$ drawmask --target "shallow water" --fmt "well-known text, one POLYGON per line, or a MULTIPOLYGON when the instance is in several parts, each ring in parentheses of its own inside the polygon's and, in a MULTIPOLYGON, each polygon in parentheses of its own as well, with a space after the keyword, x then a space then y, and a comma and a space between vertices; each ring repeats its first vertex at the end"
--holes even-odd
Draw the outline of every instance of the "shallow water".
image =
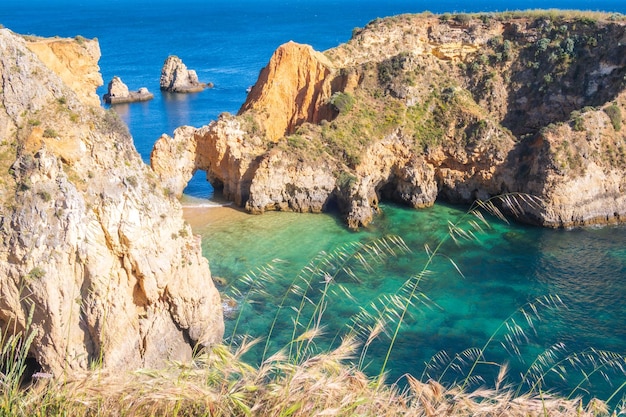
MULTIPOLYGON (((456 242, 449 239, 443 244, 420 288, 430 302, 416 305, 401 332, 388 369, 393 380, 408 372, 419 375, 424 371, 426 363, 441 350, 452 356, 472 347, 482 347, 504 321, 513 314, 529 339, 517 342, 525 356, 524 362, 517 360, 499 345, 507 331, 497 336, 489 350, 489 360, 511 364, 511 381, 523 373, 540 352, 557 342, 563 342, 570 352, 580 352, 590 347, 624 353, 626 334, 623 323, 626 307, 623 300, 626 272, 626 230, 622 227, 564 231, 545 230, 500 222, 490 218, 489 228, 478 234, 476 240, 456 242), (538 308, 541 319, 530 328, 518 310, 533 300, 554 294, 561 298, 563 305, 557 309, 538 308)), ((237 323, 237 333, 263 337, 267 334, 286 286, 320 251, 328 251, 351 242, 365 243, 390 235, 401 236, 412 252, 388 258, 371 272, 359 275, 359 283, 340 273, 334 282, 346 287, 356 300, 352 301, 341 292, 328 298, 328 308, 323 320, 324 333, 331 339, 343 331, 360 308, 384 294, 394 294, 402 283, 422 270, 428 259, 423 246, 435 248, 442 239, 446 239, 449 221, 466 227, 469 220, 464 209, 441 204, 429 209, 416 211, 384 203, 383 212, 369 229, 357 233, 348 231, 337 216, 272 212, 259 216, 248 215, 232 208, 207 209, 187 214, 196 232, 203 236, 203 250, 210 260, 213 273, 230 283, 223 290, 228 293, 233 282, 278 258, 288 263, 281 263, 277 282, 269 282, 267 291, 273 296, 252 296, 253 303, 239 295, 244 306, 241 321, 227 321, 227 336, 237 323)), ((281 315, 279 330, 273 336, 273 347, 278 348, 289 342, 292 332, 291 313, 281 315)), ((370 371, 376 372, 389 344, 386 338, 370 347, 370 371)), ((488 376, 497 371, 491 366, 479 371, 488 376)), ((301 298, 290 295, 290 305, 297 306, 301 298)), ((611 387, 604 387, 605 399, 611 391, 611 387)), ((458 377, 448 373, 446 379, 458 377)), ((431 376, 438 377, 437 371, 432 371, 431 376)), ((322 337, 319 346, 326 346, 322 337)))

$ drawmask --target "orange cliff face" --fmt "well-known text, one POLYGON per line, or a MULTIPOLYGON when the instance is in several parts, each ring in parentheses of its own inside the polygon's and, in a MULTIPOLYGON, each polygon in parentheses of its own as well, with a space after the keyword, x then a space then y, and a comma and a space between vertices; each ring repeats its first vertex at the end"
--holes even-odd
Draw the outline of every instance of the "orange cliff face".
POLYGON ((293 133, 295 128, 305 122, 318 123, 322 120, 331 118, 330 110, 325 104, 332 94, 330 81, 333 67, 330 61, 321 53, 313 50, 311 46, 289 42, 277 48, 268 64, 261 72, 257 81, 240 110, 239 114, 252 110, 257 112, 260 116, 260 121, 266 133, 266 140, 275 141, 287 134, 293 133))
POLYGON ((101 56, 99 44, 96 39, 90 40, 78 37, 74 39, 60 38, 28 38, 26 45, 46 66, 60 77, 66 85, 74 91, 83 104, 95 106, 100 106, 100 100, 95 90, 103 84, 103 80, 99 70, 98 62, 101 56))

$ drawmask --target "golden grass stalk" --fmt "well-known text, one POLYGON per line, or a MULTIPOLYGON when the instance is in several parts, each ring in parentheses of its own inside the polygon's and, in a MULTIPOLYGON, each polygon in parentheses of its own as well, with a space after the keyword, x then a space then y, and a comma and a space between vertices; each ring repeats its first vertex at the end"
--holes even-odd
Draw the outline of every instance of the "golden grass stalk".
POLYGON ((359 348, 355 338, 344 338, 337 349, 311 357, 297 365, 277 357, 257 367, 246 364, 226 346, 219 346, 201 353, 190 363, 173 363, 165 369, 122 372, 103 370, 90 371, 58 379, 38 382, 30 390, 22 392, 22 406, 11 415, 18 416, 97 416, 101 415, 132 416, 357 416, 511 416, 600 416, 607 412, 605 403, 595 400, 585 406, 577 399, 569 400, 544 394, 515 396, 513 391, 505 389, 494 390, 482 389, 466 392, 458 388, 449 389, 434 381, 422 382, 411 376, 406 376, 407 388, 401 389, 396 385, 380 385, 353 366, 347 365, 346 361, 353 357, 359 348))

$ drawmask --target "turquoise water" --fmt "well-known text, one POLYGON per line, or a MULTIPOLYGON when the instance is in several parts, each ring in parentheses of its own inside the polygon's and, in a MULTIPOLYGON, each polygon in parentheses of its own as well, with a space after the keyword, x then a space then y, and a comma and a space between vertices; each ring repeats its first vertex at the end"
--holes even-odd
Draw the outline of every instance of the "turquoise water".
MULTIPOLYGON (((156 94, 154 101, 114 107, 129 127, 141 156, 147 161, 154 141, 163 133, 171 134, 180 125, 202 126, 224 111, 235 113, 244 101, 247 87, 255 83, 257 75, 277 46, 290 40, 312 44, 319 51, 348 40, 352 29, 378 17, 408 12, 470 12, 553 7, 589 9, 589 3, 581 1, 441 1, 436 3, 413 0, 318 1, 288 0, 210 2, 198 0, 169 1, 3 0, 0 4, 0 24, 24 34, 98 37, 103 54, 100 64, 105 83, 118 74, 132 90, 144 86, 156 94), (161 65, 168 54, 176 54, 205 81, 212 81, 216 88, 185 96, 160 94, 158 84, 161 65)), ((421 282, 421 290, 431 301, 416 304, 400 334, 389 367, 391 381, 408 371, 420 376, 431 357, 444 349, 451 356, 468 348, 483 345, 507 317, 538 297, 558 293, 565 306, 555 311, 538 308, 543 320, 535 324, 536 333, 527 329, 528 341, 520 340, 526 364, 512 358, 499 344, 503 336, 496 337, 488 356, 496 362, 511 362, 511 378, 519 377, 538 354, 559 341, 574 353, 593 347, 626 355, 626 248, 626 228, 620 227, 564 231, 542 230, 490 220, 492 227, 473 242, 446 242, 429 270, 433 271, 421 282), (463 275, 448 261, 452 258, 463 275)), ((342 287, 354 297, 354 302, 343 291, 329 297, 320 346, 331 342, 359 310, 383 294, 391 294, 423 268, 427 259, 423 246, 435 247, 446 235, 448 222, 457 223, 466 209, 439 204, 430 209, 416 211, 383 204, 383 212, 369 229, 356 233, 348 231, 336 216, 268 212, 264 216, 216 215, 228 209, 202 209, 191 214, 195 230, 203 236, 203 248, 214 274, 234 285, 242 277, 270 264, 281 268, 271 275, 282 278, 268 284, 267 295, 251 297, 254 303, 245 303, 238 331, 264 336, 288 284, 321 251, 329 252, 354 242, 364 244, 392 235, 401 237, 412 252, 384 259, 369 272, 359 273, 360 281, 338 273, 331 290, 342 287)), ((198 172, 186 193, 203 201, 213 197, 212 189, 198 172)), ((275 348, 290 340, 292 327, 289 315, 281 315, 273 339, 275 348)), ((383 338, 369 347, 368 370, 375 374, 389 340, 383 338)), ((592 9, 626 13, 623 0, 594 1, 592 9)), ((568 393, 581 378, 572 373, 565 383, 552 379, 551 385, 568 393)), ((594 380, 593 392, 605 399, 615 388, 594 380)), ((493 368, 481 368, 487 384, 492 380, 493 368)), ((287 299, 296 306, 301 298, 292 294, 287 299)), ((428 368, 429 376, 437 378, 441 371, 428 368)), ((324 288, 322 277, 314 282, 316 289, 324 288)), ((518 313, 513 319, 522 324, 526 321, 518 313)), ((228 321, 228 331, 232 331, 235 321, 228 321)), ((456 379, 451 373, 446 373, 445 380, 456 379)))
MULTIPOLYGON (((432 208, 417 211, 387 204, 370 229, 356 233, 348 231, 338 219, 330 215, 283 213, 267 213, 261 216, 240 216, 227 222, 209 222, 195 230, 204 236, 203 249, 210 260, 213 273, 229 282, 223 292, 232 292, 230 287, 244 275, 258 273, 258 267, 276 266, 277 271, 270 273, 277 281, 267 283, 266 291, 272 295, 251 295, 252 302, 243 295, 235 296, 245 306, 240 321, 232 320, 227 323, 227 336, 237 326, 237 333, 263 337, 267 334, 287 287, 294 277, 320 252, 342 247, 351 242, 367 243, 390 235, 401 236, 411 251, 387 258, 371 272, 359 274, 360 281, 356 281, 340 273, 334 282, 337 294, 329 296, 327 311, 323 320, 325 336, 332 339, 346 329, 360 309, 384 294, 393 294, 406 281, 423 269, 428 259, 424 245, 434 248, 444 239, 439 254, 428 268, 432 272, 421 282, 420 289, 430 300, 425 303, 417 303, 401 332, 389 366, 390 379, 395 380, 407 371, 419 376, 432 357, 445 350, 451 357, 471 347, 482 347, 504 321, 527 303, 544 296, 558 295, 563 303, 558 309, 538 308, 540 319, 531 330, 519 312, 513 318, 524 327, 527 339, 517 343, 526 357, 521 362, 500 346, 507 332, 501 332, 488 350, 490 360, 511 365, 511 383, 528 369, 532 360, 546 348, 558 342, 564 343, 568 352, 581 352, 590 347, 623 353, 626 334, 624 323, 626 308, 623 298, 626 288, 626 231, 622 226, 584 230, 556 231, 506 224, 494 219, 489 220, 490 227, 477 235, 475 240, 455 242, 446 236, 449 222, 467 227, 470 218, 462 208, 439 204, 432 208), (339 287, 344 286, 354 298, 352 302, 339 287)), ((289 310, 280 315, 278 330, 272 336, 274 348, 284 347, 291 339, 293 312, 289 310)), ((370 371, 376 374, 390 341, 383 337, 370 347, 370 371)), ((554 380, 551 385, 567 391, 580 381, 575 371, 570 369, 570 385, 554 380)), ((595 386, 600 396, 608 397, 613 388, 595 386)), ((302 298, 291 294, 288 305, 297 306, 302 298)), ((491 366, 479 371, 488 376, 497 371, 491 366)), ((318 289, 323 287, 319 279, 312 282, 318 289)), ((448 373, 446 379, 454 379, 459 376, 448 373)), ((321 348, 325 346, 323 336, 318 342, 321 348)), ((431 369, 431 376, 438 377, 438 371, 431 369)))

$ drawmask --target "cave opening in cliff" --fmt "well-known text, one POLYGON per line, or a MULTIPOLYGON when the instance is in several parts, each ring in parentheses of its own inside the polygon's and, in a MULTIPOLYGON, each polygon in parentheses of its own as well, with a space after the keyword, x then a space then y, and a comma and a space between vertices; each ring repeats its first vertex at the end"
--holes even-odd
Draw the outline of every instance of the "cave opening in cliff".
POLYGON ((341 212, 342 212, 340 203, 336 195, 331 195, 326 201, 323 206, 322 209, 323 212, 331 215, 335 215, 339 217, 340 217, 341 212))
POLYGON ((14 322, 10 319, 6 321, 0 319, 0 348, 2 348, 2 353, 0 356, 0 373, 4 378, 4 383, 10 384, 13 382, 11 378, 19 378, 14 381, 18 384, 20 388, 26 388, 34 382, 34 375, 39 375, 42 371, 42 367, 30 350, 32 333, 30 336, 27 331, 16 331, 15 327, 10 323, 14 322))
POLYGON ((405 198, 403 198, 399 190, 398 182, 392 177, 386 181, 379 184, 376 188, 376 201, 372 202, 373 206, 378 206, 378 203, 382 201, 387 201, 400 204, 407 205, 408 203, 405 198))

